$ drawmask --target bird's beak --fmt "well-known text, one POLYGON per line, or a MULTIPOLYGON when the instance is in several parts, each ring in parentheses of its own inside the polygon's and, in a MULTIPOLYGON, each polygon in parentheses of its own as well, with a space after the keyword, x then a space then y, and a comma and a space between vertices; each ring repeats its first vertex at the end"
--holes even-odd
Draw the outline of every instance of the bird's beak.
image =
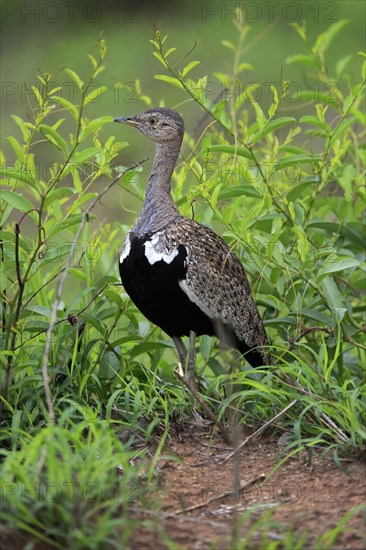
POLYGON ((114 122, 120 123, 124 123, 129 125, 138 126, 139 124, 139 123, 136 117, 132 116, 128 117, 121 116, 114 119, 114 122))

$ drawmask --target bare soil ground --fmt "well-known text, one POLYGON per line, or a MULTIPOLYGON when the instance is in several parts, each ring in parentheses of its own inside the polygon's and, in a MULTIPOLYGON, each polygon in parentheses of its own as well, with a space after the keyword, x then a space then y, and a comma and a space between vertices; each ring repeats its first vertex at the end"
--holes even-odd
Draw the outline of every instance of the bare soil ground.
POLYGON ((266 542, 286 540, 286 530, 295 531, 295 543, 306 533, 307 548, 365 549, 366 537, 363 509, 352 516, 338 537, 328 545, 319 543, 319 538, 336 527, 346 513, 364 503, 366 494, 366 475, 365 463, 361 460, 352 459, 342 460, 343 471, 335 463, 331 456, 322 456, 321 450, 314 451, 310 465, 307 452, 287 460, 271 475, 274 469, 283 458, 279 438, 262 436, 252 441, 241 450, 238 457, 225 460, 230 451, 220 439, 211 440, 208 435, 200 434, 192 427, 191 432, 172 439, 165 449, 165 457, 159 464, 161 481, 159 490, 160 512, 154 516, 136 513, 142 522, 130 543, 133 550, 149 549, 160 550, 172 548, 164 538, 163 532, 176 544, 172 547, 188 550, 214 549, 231 550, 238 546, 246 550, 250 548, 266 548, 266 542), (258 523, 254 526, 252 534, 248 537, 249 530, 262 515, 271 510, 273 514, 271 527, 263 525, 269 537, 263 540, 258 523), (246 512, 248 517, 242 521, 234 537, 236 520, 246 512), (235 476, 241 488, 233 494, 235 476))
MULTIPOLYGON (((277 542, 277 549, 292 548, 306 535, 306 544, 299 547, 315 550, 328 549, 344 549, 363 550, 366 546, 365 509, 360 509, 350 517, 334 540, 320 540, 321 536, 337 528, 345 514, 365 503, 366 489, 366 465, 362 459, 342 459, 340 469, 330 455, 322 456, 322 449, 314 450, 310 464, 307 452, 284 461, 279 435, 260 436, 246 444, 236 457, 227 458, 231 451, 219 437, 213 438, 201 427, 193 425, 185 428, 183 433, 173 436, 165 447, 156 469, 158 488, 151 495, 149 510, 131 507, 131 514, 137 525, 128 546, 120 550, 245 550, 264 549, 277 542), (294 533, 293 546, 289 538, 289 531, 294 533), (234 478, 237 490, 234 494, 234 478), (270 518, 262 515, 272 514, 270 518)), ((29 537, 15 536, 12 540, 8 539, 2 547, 12 550, 24 549, 31 541, 29 537)), ((52 546, 42 543, 34 543, 35 550, 51 550, 52 546)))

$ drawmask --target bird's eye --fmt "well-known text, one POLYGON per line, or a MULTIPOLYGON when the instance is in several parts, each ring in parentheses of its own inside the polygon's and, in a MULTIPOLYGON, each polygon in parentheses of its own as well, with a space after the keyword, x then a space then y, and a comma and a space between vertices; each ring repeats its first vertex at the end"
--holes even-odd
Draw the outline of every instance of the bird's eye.
POLYGON ((157 119, 155 117, 151 117, 149 120, 149 124, 152 126, 156 126, 157 124, 157 119))

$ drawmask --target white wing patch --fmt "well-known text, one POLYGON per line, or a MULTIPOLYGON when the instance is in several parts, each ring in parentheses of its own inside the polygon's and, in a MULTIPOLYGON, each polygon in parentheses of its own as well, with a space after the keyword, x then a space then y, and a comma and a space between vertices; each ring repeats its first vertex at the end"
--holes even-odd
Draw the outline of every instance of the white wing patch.
POLYGON ((152 265, 161 260, 168 264, 170 264, 178 254, 178 248, 173 249, 171 252, 160 252, 154 247, 153 238, 151 241, 147 241, 144 243, 145 249, 145 255, 150 265, 152 265))
POLYGON ((131 245, 129 236, 128 234, 120 255, 120 264, 124 263, 123 262, 129 254, 130 253, 131 245))
MULTIPOLYGON (((163 261, 169 265, 179 253, 179 246, 170 250, 167 250, 164 240, 164 236, 163 232, 158 232, 149 240, 145 241, 144 245, 145 249, 145 255, 151 266, 157 262, 163 261)), ((188 259, 189 253, 188 248, 186 245, 187 256, 184 260, 184 267, 186 268, 188 265, 188 259)))

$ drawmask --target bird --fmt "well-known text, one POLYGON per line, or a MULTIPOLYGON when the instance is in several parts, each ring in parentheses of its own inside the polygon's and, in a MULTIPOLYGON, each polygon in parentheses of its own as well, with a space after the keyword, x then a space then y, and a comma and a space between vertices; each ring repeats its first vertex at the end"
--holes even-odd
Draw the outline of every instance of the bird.
POLYGON ((114 121, 132 126, 156 143, 156 152, 146 189, 143 205, 136 222, 128 233, 120 255, 119 270, 124 289, 135 305, 149 321, 158 326, 171 337, 176 347, 181 365, 186 366, 191 378, 194 374, 196 336, 206 335, 215 336, 230 347, 237 348, 252 367, 270 365, 269 342, 243 266, 237 256, 226 242, 210 228, 180 214, 171 194, 171 177, 177 162, 183 139, 185 128, 183 119, 178 112, 164 107, 154 107, 134 116, 118 116, 114 121), (189 336, 188 350, 183 340, 183 336, 189 336))

